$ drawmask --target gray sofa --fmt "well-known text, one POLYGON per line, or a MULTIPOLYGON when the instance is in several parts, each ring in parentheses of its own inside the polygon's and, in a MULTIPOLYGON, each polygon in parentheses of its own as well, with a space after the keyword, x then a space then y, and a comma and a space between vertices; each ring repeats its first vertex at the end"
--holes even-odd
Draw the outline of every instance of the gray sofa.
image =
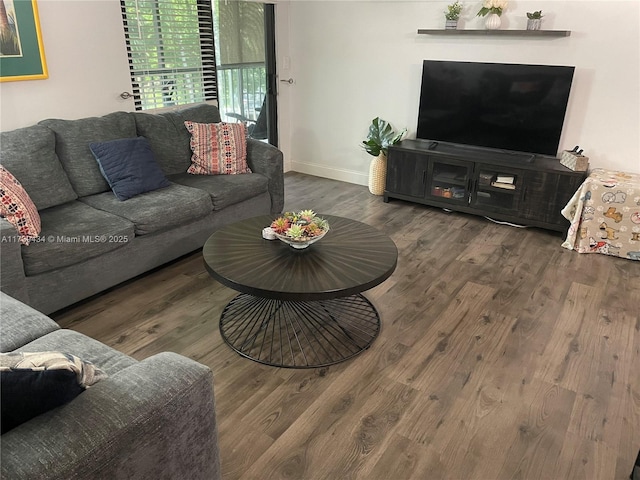
POLYGON ((174 353, 161 353, 139 362, 79 333, 61 328, 51 319, 5 294, 0 292, 0 349, 2 353, 16 351, 28 352, 57 351, 70 353, 93 363, 109 376, 90 387, 68 403, 33 418, 2 435, 0 459, 1 479, 56 479, 62 480, 77 479, 167 479, 214 480, 220 478, 220 469, 212 373, 208 367, 174 353))
POLYGON ((201 247, 213 231, 230 222, 257 215, 281 213, 284 201, 283 156, 277 148, 252 139, 247 140, 247 162, 253 173, 238 175, 193 175, 186 173, 191 158, 190 135, 184 124, 185 119, 200 123, 220 122, 218 108, 207 103, 162 114, 116 112, 105 116, 73 120, 48 119, 32 126, 0 134, 0 161, 22 184, 36 206, 41 217, 42 231, 40 238, 26 247, 16 242, 16 230, 8 221, 0 218, 1 290, 44 313, 51 313, 97 293, 201 247), (99 167, 89 148, 89 143, 144 136, 148 141, 159 165, 172 184, 166 188, 142 194, 124 201, 117 200, 101 173, 99 167))

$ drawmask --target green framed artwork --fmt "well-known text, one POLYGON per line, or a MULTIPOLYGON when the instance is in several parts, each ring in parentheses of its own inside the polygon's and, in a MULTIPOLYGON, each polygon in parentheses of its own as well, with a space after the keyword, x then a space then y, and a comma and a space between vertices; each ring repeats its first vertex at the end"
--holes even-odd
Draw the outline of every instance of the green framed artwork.
POLYGON ((0 0, 0 81, 12 81, 42 79, 48 78, 47 70, 39 20, 36 0, 0 0))

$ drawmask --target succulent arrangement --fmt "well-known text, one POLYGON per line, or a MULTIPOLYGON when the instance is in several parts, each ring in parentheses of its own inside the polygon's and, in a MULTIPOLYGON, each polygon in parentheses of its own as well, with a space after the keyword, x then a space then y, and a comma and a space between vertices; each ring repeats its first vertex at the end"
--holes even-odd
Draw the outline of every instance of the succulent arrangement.
POLYGON ((526 14, 529 20, 530 19, 540 19, 543 17, 541 9, 540 11, 528 12, 526 14))
POLYGON ((298 212, 287 212, 273 221, 270 226, 276 235, 281 235, 291 240, 304 242, 325 234, 329 229, 329 223, 324 219, 317 216, 313 210, 302 210, 298 212))

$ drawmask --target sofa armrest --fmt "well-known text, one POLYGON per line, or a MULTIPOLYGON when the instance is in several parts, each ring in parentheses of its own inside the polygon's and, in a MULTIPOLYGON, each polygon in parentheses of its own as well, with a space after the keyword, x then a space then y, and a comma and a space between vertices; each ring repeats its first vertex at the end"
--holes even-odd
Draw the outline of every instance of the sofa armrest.
POLYGON ((212 374, 209 368, 180 355, 166 352, 150 357, 117 373, 89 388, 70 403, 39 416, 3 435, 1 457, 2 478, 23 479, 94 479, 98 478, 123 479, 220 479, 220 468, 212 374))
POLYGON ((254 173, 259 173, 267 177, 269 181, 268 189, 271 196, 271 214, 278 214, 282 212, 284 205, 284 184, 283 153, 278 149, 270 144, 249 138, 247 140, 247 162, 249 166, 254 173))
POLYGON ((8 221, 4 218, 0 218, 0 290, 25 303, 29 304, 28 292, 26 285, 26 277, 22 257, 21 245, 18 240, 18 234, 15 227, 8 221))

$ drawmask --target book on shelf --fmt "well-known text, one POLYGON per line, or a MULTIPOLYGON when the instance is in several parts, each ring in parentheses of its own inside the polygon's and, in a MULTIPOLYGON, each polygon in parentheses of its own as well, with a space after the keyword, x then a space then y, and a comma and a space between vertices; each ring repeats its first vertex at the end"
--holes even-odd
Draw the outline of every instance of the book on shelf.
POLYGON ((493 187, 513 190, 517 187, 512 183, 508 183, 496 181, 495 181, 491 183, 492 188, 493 187))
POLYGON ((496 178, 496 182, 498 183, 513 184, 516 178, 512 175, 503 175, 499 174, 496 178))

